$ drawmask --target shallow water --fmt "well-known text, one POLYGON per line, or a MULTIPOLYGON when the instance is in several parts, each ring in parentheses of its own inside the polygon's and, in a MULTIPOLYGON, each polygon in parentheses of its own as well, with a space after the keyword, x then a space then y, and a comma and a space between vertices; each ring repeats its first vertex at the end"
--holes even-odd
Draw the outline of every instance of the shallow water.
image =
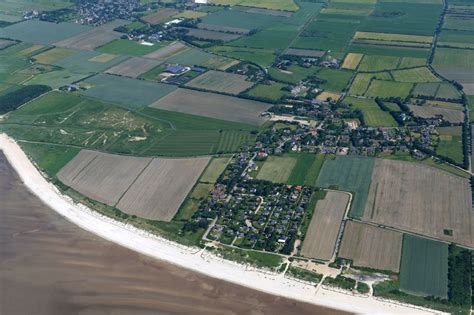
POLYGON ((43 204, 25 188, 0 151, 0 315, 67 315, 71 314, 92 315, 116 314, 120 315, 169 314, 345 314, 340 312, 273 296, 198 274, 146 257, 102 239, 73 225, 43 204))

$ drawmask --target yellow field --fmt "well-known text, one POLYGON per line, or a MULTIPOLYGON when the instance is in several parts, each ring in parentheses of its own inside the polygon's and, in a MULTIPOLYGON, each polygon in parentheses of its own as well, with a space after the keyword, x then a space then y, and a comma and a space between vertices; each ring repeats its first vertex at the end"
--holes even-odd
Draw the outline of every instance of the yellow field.
POLYGON ((76 53, 76 51, 74 50, 63 48, 54 48, 34 56, 34 58, 38 63, 45 64, 53 64, 60 60, 64 58, 72 55, 76 53))
POLYGON ((340 99, 341 95, 336 93, 328 92, 324 91, 326 92, 323 92, 316 97, 317 100, 321 101, 325 101, 329 98, 334 101, 338 101, 340 99))
POLYGON ((342 67, 342 68, 346 69, 355 70, 358 66, 364 55, 363 54, 353 53, 349 53, 344 60, 342 67))
POLYGON ((431 43, 434 37, 430 36, 412 35, 401 34, 379 33, 373 32, 355 32, 354 39, 378 40, 383 41, 395 41, 406 42, 427 43, 431 43))
POLYGON ((113 54, 109 54, 105 53, 103 54, 101 54, 90 59, 87 61, 102 63, 106 63, 112 60, 117 57, 117 56, 113 54))
POLYGON ((19 57, 26 56, 31 54, 43 48, 45 46, 36 44, 34 45, 32 45, 32 46, 22 50, 16 54, 19 57))
POLYGON ((187 10, 181 12, 174 16, 175 17, 179 18, 179 17, 183 18, 196 19, 207 15, 207 13, 203 12, 187 10))

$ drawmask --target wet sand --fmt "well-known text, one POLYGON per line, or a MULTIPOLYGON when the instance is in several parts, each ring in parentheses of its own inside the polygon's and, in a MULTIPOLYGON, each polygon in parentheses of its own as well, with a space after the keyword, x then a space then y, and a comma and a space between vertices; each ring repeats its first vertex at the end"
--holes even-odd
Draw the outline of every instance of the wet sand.
POLYGON ((204 276, 154 260, 99 238, 75 226, 44 205, 24 187, 0 151, 0 314, 4 315, 66 315, 71 314, 94 315, 117 314, 121 315, 138 314, 334 314, 345 313, 277 297, 204 276))

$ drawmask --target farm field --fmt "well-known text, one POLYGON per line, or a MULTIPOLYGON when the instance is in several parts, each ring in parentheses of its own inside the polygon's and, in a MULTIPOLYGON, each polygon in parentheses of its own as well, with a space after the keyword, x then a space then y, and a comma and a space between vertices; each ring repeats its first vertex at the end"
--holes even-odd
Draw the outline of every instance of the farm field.
POLYGON ((462 164, 464 155, 463 153, 462 130, 462 126, 457 126, 453 127, 440 127, 435 130, 439 133, 439 142, 436 149, 436 154, 447 157, 453 160, 458 164, 462 164))
POLYGON ((399 58, 394 56, 379 56, 365 55, 359 65, 358 70, 362 72, 372 72, 388 70, 397 69, 399 62, 399 58))
POLYGON ((462 110, 450 109, 438 107, 428 106, 408 105, 410 111, 412 111, 415 116, 423 118, 433 118, 438 115, 442 115, 444 119, 451 123, 462 123, 464 119, 464 115, 462 110))
POLYGON ((64 58, 68 57, 77 53, 77 51, 71 49, 61 48, 55 48, 48 50, 37 55, 32 56, 36 62, 43 64, 47 64, 51 65, 64 58))
POLYGON ((179 28, 179 30, 185 31, 187 36, 188 36, 203 40, 220 41, 226 42, 235 40, 241 37, 241 35, 239 34, 233 34, 215 31, 201 29, 193 28, 188 28, 182 27, 184 28, 179 28))
POLYGON ((424 296, 434 296, 446 299, 448 291, 448 245, 446 244, 410 235, 404 235, 400 275, 400 290, 413 294, 424 296))
POLYGON ((174 216, 206 166, 211 158, 202 156, 201 158, 178 159, 167 159, 155 158, 151 162, 136 179, 131 186, 123 195, 117 204, 117 208, 126 213, 149 219, 169 222, 174 216))
POLYGON ((177 89, 177 90, 162 98, 150 105, 154 108, 191 114, 201 116, 225 120, 253 125, 261 125, 267 120, 259 115, 271 106, 265 103, 222 95, 203 92, 185 89, 177 89))
POLYGON ((112 67, 107 70, 106 69, 106 73, 129 77, 136 78, 154 68, 162 62, 156 60, 144 58, 136 57, 132 57, 119 64, 112 67))
POLYGON ((441 80, 433 74, 427 67, 422 67, 418 68, 415 68, 403 70, 399 70, 393 71, 391 73, 395 81, 402 82, 420 83, 425 82, 438 82, 441 80))
POLYGON ((404 98, 408 97, 413 86, 414 85, 410 83, 379 80, 372 80, 368 89, 365 96, 371 97, 388 98, 393 97, 397 97, 404 98))
POLYGON ((207 183, 211 183, 211 184, 215 183, 224 170, 228 163, 230 159, 229 157, 219 157, 217 158, 213 158, 201 176, 199 180, 200 182, 207 183))
POLYGON ((290 156, 298 157, 296 163, 292 170, 290 175, 288 178, 287 183, 293 185, 305 185, 314 186, 318 175, 324 162, 324 155, 320 154, 306 153, 299 153, 290 156))
POLYGON ((352 71, 344 70, 340 70, 324 68, 319 71, 316 75, 319 79, 323 80, 321 87, 326 90, 333 92, 341 92, 345 90, 348 85, 353 73, 352 71))
POLYGON ((297 158, 292 156, 269 156, 261 168, 258 172, 256 178, 260 180, 266 180, 271 181, 277 183, 286 183, 288 180, 297 162, 297 158))
POLYGON ((90 88, 82 92, 84 95, 102 100, 108 102, 120 104, 128 108, 136 109, 149 105, 175 90, 175 86, 152 82, 104 74, 100 74, 85 80, 85 83, 91 86, 90 88))
POLYGON ((353 199, 351 209, 349 213, 351 217, 361 218, 364 214, 364 209, 366 202, 373 170, 375 159, 367 157, 355 156, 336 156, 335 160, 326 160, 317 179, 316 184, 317 187, 321 187, 346 191, 353 193, 353 199))
POLYGON ((378 73, 358 73, 353 81, 351 86, 349 90, 349 95, 364 96, 367 91, 371 82, 372 81, 376 79, 383 80, 391 80, 391 75, 387 72, 380 72, 378 73))
POLYGON ((293 83, 294 84, 306 78, 311 75, 315 75, 319 69, 313 67, 307 68, 301 67, 297 65, 292 65, 285 70, 283 70, 276 68, 269 68, 269 74, 272 79, 283 82, 293 83))
POLYGON ((144 170, 151 161, 151 158, 143 158, 122 156, 96 152, 94 151, 83 150, 75 157, 63 168, 58 172, 58 177, 61 182, 88 197, 111 206, 115 206, 122 196, 132 184, 140 173, 144 170))
POLYGON ((79 74, 66 70, 61 70, 57 71, 54 71, 43 73, 36 75, 32 78, 23 83, 27 85, 31 85, 42 84, 47 85, 55 89, 66 85, 80 80, 86 77, 86 74, 79 74))
MULTIPOLYGON (((246 36, 232 42, 228 45, 236 46, 249 47, 265 49, 280 49, 289 45, 298 33, 297 27, 292 25, 291 26, 287 25, 277 24, 250 36, 246 36)), ((321 54, 320 51, 316 53, 321 54)))
POLYGON ((232 27, 221 25, 210 24, 204 23, 200 23, 196 26, 200 29, 215 31, 220 32, 227 32, 244 35, 248 34, 250 31, 249 29, 243 28, 232 27))
POLYGON ((109 54, 102 54, 98 52, 92 51, 81 51, 76 54, 63 58, 57 61, 54 65, 59 66, 73 72, 77 73, 86 74, 90 74, 100 72, 110 67, 123 61, 128 57, 124 56, 121 56, 109 54))
POLYGON ((72 23, 53 23, 35 20, 30 20, 19 23, 13 24, 3 28, 0 28, 0 38, 10 38, 22 41, 36 44, 49 45, 54 43, 90 30, 90 27, 72 23))
POLYGON ((431 167, 415 163, 391 160, 382 160, 376 159, 369 192, 364 212, 363 219, 374 223, 384 225, 450 242, 454 242, 472 247, 474 243, 472 227, 472 214, 471 207, 472 199, 469 182, 465 179, 431 167))
POLYGON ((342 68, 352 70, 356 70, 364 55, 362 54, 353 53, 349 53, 345 58, 343 64, 342 63, 342 68))
POLYGON ((362 99, 351 97, 346 97, 343 101, 343 103, 353 107, 355 109, 359 109, 363 114, 366 125, 370 127, 395 127, 399 125, 397 123, 394 119, 388 112, 382 111, 374 100, 366 99, 362 99))
POLYGON ((152 46, 143 45, 135 41, 124 39, 116 39, 106 44, 101 46, 96 49, 99 52, 110 54, 124 55, 135 56, 142 56, 146 54, 149 54, 163 47, 165 47, 166 43, 155 44, 152 46))
POLYGON ((210 62, 215 56, 207 52, 202 51, 198 49, 188 47, 188 49, 182 50, 177 53, 166 58, 165 61, 168 63, 173 63, 192 66, 196 65, 201 66, 206 66, 208 62, 210 62))
POLYGON ((155 25, 163 22, 175 15, 179 13, 177 10, 171 9, 160 9, 153 13, 149 14, 142 18, 142 20, 153 25, 155 25))
POLYGON ((220 92, 225 93, 234 94, 238 94, 252 87, 254 83, 246 80, 246 76, 218 71, 213 71, 211 70, 197 77, 186 84, 186 86, 201 89, 220 92))
POLYGON ((461 83, 473 83, 472 73, 474 72, 474 50, 463 49, 440 48, 439 46, 436 50, 433 65, 434 69, 448 79, 455 80, 461 83))
POLYGON ((54 43, 55 46, 59 47, 63 47, 81 50, 92 50, 96 48, 112 41, 119 38, 122 34, 118 32, 113 31, 114 27, 115 28, 125 23, 122 21, 117 20, 92 29, 90 30, 54 43))
POLYGON ((143 57, 154 59, 163 60, 177 53, 182 50, 183 50, 187 48, 187 46, 181 42, 177 41, 176 41, 164 47, 147 54, 143 57))
POLYGON ((275 56, 273 50, 267 49, 261 49, 240 47, 222 46, 215 46, 209 49, 212 52, 224 55, 229 57, 247 61, 253 62, 261 66, 267 66, 271 64, 274 60, 275 56))
POLYGON ((279 101, 282 97, 291 95, 289 92, 282 90, 287 85, 282 83, 277 82, 273 82, 273 83, 269 85, 265 84, 258 84, 256 85, 246 93, 250 96, 265 100, 274 101, 274 102, 279 101))
POLYGON ((268 9, 276 10, 297 11, 298 7, 293 0, 265 0, 261 1, 245 0, 212 0, 209 2, 214 4, 229 5, 236 5, 243 6, 256 7, 268 9))
POLYGON ((365 267, 380 270, 385 270, 395 272, 399 272, 400 266, 400 261, 402 249, 402 233, 348 220, 345 227, 340 249, 338 256, 343 258, 352 260, 354 266, 365 267))
POLYGON ((349 194, 342 192, 328 191, 324 199, 318 200, 306 235, 302 245, 301 254, 302 256, 324 260, 330 260, 333 256, 339 232, 349 200, 349 194))
POLYGON ((324 51, 308 49, 306 49, 290 48, 285 51, 285 55, 294 56, 308 57, 315 58, 320 58, 322 57, 327 53, 324 51))

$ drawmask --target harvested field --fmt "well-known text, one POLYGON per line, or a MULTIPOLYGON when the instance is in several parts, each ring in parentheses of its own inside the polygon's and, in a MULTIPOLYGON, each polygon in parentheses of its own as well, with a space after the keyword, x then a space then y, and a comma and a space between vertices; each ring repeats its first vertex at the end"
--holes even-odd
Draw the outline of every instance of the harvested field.
POLYGON ((155 59, 165 59, 175 54, 184 49, 186 49, 186 45, 180 42, 173 42, 173 43, 165 47, 159 49, 144 56, 145 57, 155 59))
POLYGON ((117 204, 117 208, 129 214, 136 215, 147 219, 165 221, 169 222, 174 216, 210 160, 209 156, 200 158, 178 159, 154 159, 138 177, 117 204))
POLYGON ((363 54, 355 53, 349 53, 345 58, 341 68, 353 70, 357 69, 358 66, 364 55, 363 54))
POLYGON ((274 182, 279 183, 286 183, 288 180, 297 162, 297 157, 287 156, 282 157, 278 156, 269 156, 259 171, 256 178, 260 180, 265 180, 274 182))
POLYGON ((265 103, 256 101, 248 100, 222 95, 183 89, 177 89, 177 90, 160 99, 151 105, 151 107, 167 110, 214 118, 231 121, 254 125, 262 125, 267 119, 260 116, 260 114, 268 109, 272 105, 265 103))
POLYGON ((200 23, 196 26, 200 29, 221 32, 225 32, 237 34, 245 35, 249 33, 251 31, 248 29, 235 27, 231 27, 222 25, 210 24, 204 23, 200 23))
POLYGON ((161 9, 156 12, 149 14, 142 18, 145 22, 152 24, 158 24, 178 13, 180 13, 176 10, 172 9, 161 9))
POLYGON ((84 32, 72 37, 70 37, 55 43, 54 45, 58 47, 62 47, 83 50, 92 50, 100 46, 119 38, 123 34, 114 31, 102 26, 100 26, 89 30, 91 31, 84 32))
POLYGON ((399 272, 402 246, 402 233, 352 221, 348 221, 345 227, 341 245, 338 255, 339 257, 352 260, 354 266, 366 267, 381 270, 386 270, 395 272, 399 272))
POLYGON ((207 30, 202 29, 190 28, 180 27, 182 28, 173 28, 186 31, 186 35, 189 36, 199 39, 204 40, 225 41, 224 42, 235 40, 241 37, 241 35, 239 34, 233 34, 222 32, 207 30))
POLYGON ((333 256, 337 239, 341 225, 349 200, 349 194, 342 192, 329 191, 323 200, 318 200, 307 233, 303 242, 301 253, 302 256, 324 260, 330 260, 333 256))
POLYGON ((86 196, 90 198, 109 205, 114 206, 148 164, 151 162, 151 158, 143 158, 122 156, 96 152, 86 150, 82 150, 79 154, 70 161, 58 174, 58 178, 66 185, 86 196))
POLYGON ((442 298, 447 298, 448 288, 448 245, 443 243, 438 242, 410 235, 405 235, 403 241, 403 253, 401 262, 400 279, 400 289, 411 294, 425 296, 434 296, 442 298))
POLYGON ((445 241, 454 242, 470 247, 474 247, 472 212, 472 199, 469 181, 441 170, 420 164, 393 160, 376 160, 364 214, 364 220, 428 236, 445 241))
POLYGON ((207 90, 225 93, 234 94, 238 94, 252 87, 254 83, 246 80, 246 76, 237 74, 230 73, 219 71, 213 71, 211 70, 197 77, 186 84, 186 86, 207 90))
POLYGON ((71 56, 77 53, 77 51, 71 49, 61 48, 55 48, 51 49, 34 56, 33 57, 37 63, 46 64, 52 65, 53 64, 64 58, 71 56))
POLYGON ((408 106, 415 116, 423 118, 433 118, 439 115, 444 117, 443 118, 447 121, 451 123, 462 123, 464 119, 464 114, 462 110, 459 110, 428 106, 408 105, 408 106))
POLYGON ((290 48, 286 50, 285 55, 300 56, 304 57, 308 57, 319 58, 325 55, 326 52, 324 51, 319 50, 303 49, 294 48, 290 48))
POLYGON ((107 70, 106 73, 124 76, 135 78, 148 71, 159 65, 161 62, 156 60, 144 58, 137 57, 133 57, 107 70))

